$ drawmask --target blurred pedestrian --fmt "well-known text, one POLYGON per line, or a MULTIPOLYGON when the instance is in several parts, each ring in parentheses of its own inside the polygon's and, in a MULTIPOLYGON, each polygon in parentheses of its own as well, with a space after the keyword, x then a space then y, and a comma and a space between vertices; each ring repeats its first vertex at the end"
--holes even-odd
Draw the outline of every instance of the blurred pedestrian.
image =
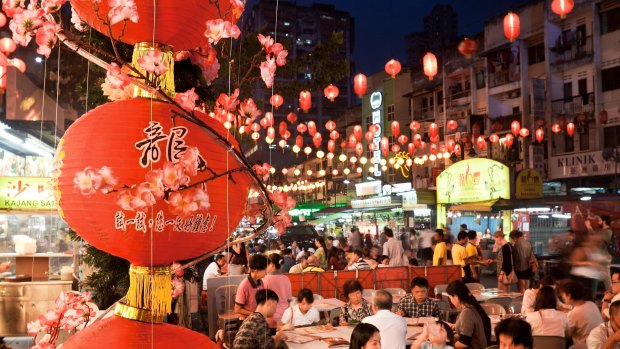
POLYGON ((405 256, 404 249, 400 241, 395 238, 393 232, 390 228, 386 227, 384 229, 384 233, 387 239, 383 246, 383 254, 389 257, 390 262, 390 266, 402 266, 408 264, 405 256))
POLYGON ((514 255, 514 262, 515 270, 518 280, 518 284, 519 292, 522 293, 527 289, 529 289, 530 281, 533 275, 532 271, 533 259, 535 259, 531 244, 525 238, 523 233, 518 230, 513 230, 509 236, 513 245, 514 255))

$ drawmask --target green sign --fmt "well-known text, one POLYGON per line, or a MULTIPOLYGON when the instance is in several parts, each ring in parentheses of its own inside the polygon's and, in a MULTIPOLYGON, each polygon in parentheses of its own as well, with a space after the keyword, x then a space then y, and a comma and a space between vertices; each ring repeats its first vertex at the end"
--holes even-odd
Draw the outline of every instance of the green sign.
POLYGON ((310 203, 308 204, 297 204, 294 209, 293 209, 289 211, 289 215, 292 217, 297 217, 301 215, 308 217, 312 216, 312 214, 317 212, 326 207, 326 205, 324 204, 314 203, 310 203))
POLYGON ((467 203, 485 201, 502 198, 503 199, 510 199, 510 179, 509 168, 503 164, 494 160, 481 158, 475 158, 457 162, 446 169, 437 177, 437 203, 467 203))
POLYGON ((56 210, 56 205, 53 193, 51 189, 51 178, 45 177, 0 177, 0 209, 15 210, 56 210))

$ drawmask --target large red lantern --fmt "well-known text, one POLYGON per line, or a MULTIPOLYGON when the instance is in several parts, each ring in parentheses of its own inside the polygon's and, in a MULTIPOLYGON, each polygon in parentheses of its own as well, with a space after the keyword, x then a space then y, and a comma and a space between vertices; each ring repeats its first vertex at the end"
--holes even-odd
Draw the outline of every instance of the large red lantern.
POLYGON ((397 140, 401 145, 403 145, 408 142, 408 137, 405 135, 400 135, 397 140))
POLYGON ((362 126, 358 125, 355 125, 353 128, 353 134, 355 138, 357 141, 361 141, 362 139, 362 130, 363 132, 362 126))
MULTIPOLYGON (((147 1, 139 1, 137 8, 139 19, 137 23, 130 21, 122 21, 111 26, 113 38, 119 38, 122 42, 132 45, 141 42, 154 42, 164 44, 173 47, 175 51, 187 50, 209 46, 209 42, 205 34, 205 25, 207 21, 221 18, 223 14, 228 14, 224 20, 235 23, 237 18, 229 1, 216 2, 200 0, 185 0, 181 2, 174 0, 158 0, 157 2, 147 1)), ((107 14, 110 10, 110 1, 101 1, 95 5, 92 0, 71 0, 71 6, 79 15, 82 20, 104 35, 109 36, 109 31, 107 14)))
MULTIPOLYGON (((61 215, 68 224, 91 245, 128 260, 137 266, 166 265, 173 261, 193 258, 220 247, 229 235, 228 222, 235 227, 242 217, 250 183, 249 177, 244 171, 231 173, 234 184, 228 180, 229 176, 214 179, 205 185, 210 205, 201 206, 190 215, 170 199, 146 200, 146 193, 137 186, 149 183, 161 169, 165 184, 167 179, 178 178, 172 185, 183 183, 191 185, 211 176, 206 167, 218 174, 243 166, 231 156, 230 150, 222 146, 201 128, 183 119, 173 117, 183 112, 171 104, 149 99, 131 99, 103 104, 80 117, 66 132, 58 148, 59 174, 55 186, 61 215), (77 191, 77 181, 105 167, 117 183, 107 195, 103 189, 86 191, 82 185, 77 191), (178 164, 187 147, 198 147, 200 171, 186 180, 178 177, 165 177, 180 174, 170 164, 178 164), (131 195, 139 195, 142 206, 125 205, 122 201, 129 193, 131 187, 131 195), (119 110, 131 116, 118 123, 119 110)), ((198 118, 222 135, 227 132, 217 120, 195 110, 198 118)), ((185 202, 194 188, 171 192, 170 197, 182 194, 185 202)), ((239 152, 238 144, 231 138, 232 145, 239 152)))
POLYGON ((416 147, 420 147, 421 146, 422 138, 420 134, 415 134, 413 137, 413 142, 415 143, 416 147))
POLYGON ((369 131, 376 135, 381 130, 380 126, 376 124, 373 124, 368 127, 368 129, 369 131))
POLYGON ((321 133, 318 132, 314 134, 313 139, 313 143, 317 148, 321 146, 322 141, 322 137, 321 133))
POLYGON ((297 115, 294 113, 290 112, 286 117, 287 121, 292 124, 296 122, 297 120, 297 115))
POLYGON ((519 133, 520 136, 524 138, 528 137, 530 134, 530 133, 529 129, 525 128, 521 128, 520 132, 519 133))
POLYGON ((339 132, 335 130, 334 129, 331 133, 330 131, 330 136, 329 134, 330 139, 334 140, 334 141, 338 139, 340 136, 339 132))
POLYGON ((335 144, 336 146, 335 140, 329 139, 327 145, 328 151, 333 153, 335 150, 335 144))
POLYGON ((163 323, 153 324, 148 321, 134 321, 115 316, 98 321, 83 329, 77 334, 69 337, 63 345, 64 348, 75 349, 89 348, 94 349, 106 349, 115 344, 120 348, 196 348, 215 349, 220 348, 206 336, 197 332, 178 326, 163 323))
POLYGON ((519 121, 515 120, 513 122, 512 120, 510 127, 511 131, 514 136, 518 136, 520 132, 521 128, 519 121))
POLYGON ((308 133, 311 135, 309 136, 313 136, 315 135, 317 131, 317 127, 315 122, 314 121, 310 121, 307 123, 308 133))
POLYGON ((461 145, 459 144, 455 144, 454 149, 454 153, 458 155, 459 156, 461 155, 462 151, 461 145))
POLYGON ((429 80, 433 80, 434 76, 437 75, 438 69, 438 65, 436 56, 432 53, 428 52, 424 55, 423 60, 423 67, 424 73, 427 77, 428 75, 429 80))
POLYGON ((566 131, 569 136, 573 136, 573 135, 575 131, 575 124, 571 122, 569 122, 566 126, 566 131))
POLYGON ((329 84, 324 90, 324 94, 332 103, 339 94, 339 90, 338 87, 337 87, 332 84, 329 84))
POLYGON ((472 56, 477 50, 478 49, 478 45, 476 41, 468 38, 464 38, 460 43, 458 47, 458 50, 465 58, 470 59, 472 56))
POLYGON ((572 0, 553 0, 551 4, 551 8, 553 12, 559 15, 561 19, 565 19, 567 14, 571 12, 574 6, 574 1, 572 0))
POLYGON ((433 123, 430 124, 428 128, 429 136, 434 137, 438 135, 438 132, 439 128, 437 124, 433 122, 433 123))
POLYGON ((367 77, 363 74, 360 73, 354 76, 354 91, 359 98, 363 98, 362 97, 367 91, 367 77))
POLYGON ((410 128, 413 132, 417 132, 418 131, 420 127, 420 123, 419 122, 414 120, 410 124, 410 128))
POLYGON ((535 138, 537 142, 542 143, 542 142, 544 139, 544 130, 542 128, 538 128, 535 132, 535 138))
POLYGON ((267 130, 266 135, 269 139, 274 140, 275 138, 275 129, 272 127, 268 127, 267 130))
POLYGON ((283 98, 281 95, 277 94, 273 94, 270 98, 270 102, 277 110, 283 103, 283 98))
POLYGON ((504 18, 504 33, 506 37, 511 41, 509 42, 514 42, 518 37, 520 33, 520 19, 518 15, 513 12, 509 12, 504 18))
POLYGON ((6 37, 0 39, 0 53, 1 51, 4 55, 8 55, 13 52, 14 52, 16 48, 16 44, 12 38, 6 38, 6 37))
POLYGON ((334 121, 330 120, 326 122, 325 127, 330 132, 336 129, 336 123, 334 121))
POLYGON ((400 133, 400 123, 397 121, 395 120, 391 122, 391 130, 392 136, 398 136, 400 133))
POLYGON ((447 122, 447 126, 448 130, 453 131, 457 130, 458 128, 458 122, 455 120, 452 119, 447 122))
POLYGON ((427 145, 426 142, 422 141, 420 141, 420 143, 419 148, 423 150, 425 149, 427 145))
POLYGON ((556 123, 551 126, 551 131, 556 134, 560 133, 562 131, 561 126, 557 123, 556 123))
POLYGON ((299 97, 299 106, 304 112, 308 112, 311 108, 311 93, 308 91, 306 91, 305 90, 300 92, 299 97))
POLYGON ((386 73, 392 77, 393 79, 401 70, 401 65, 399 61, 392 59, 386 63, 385 68, 386 73))

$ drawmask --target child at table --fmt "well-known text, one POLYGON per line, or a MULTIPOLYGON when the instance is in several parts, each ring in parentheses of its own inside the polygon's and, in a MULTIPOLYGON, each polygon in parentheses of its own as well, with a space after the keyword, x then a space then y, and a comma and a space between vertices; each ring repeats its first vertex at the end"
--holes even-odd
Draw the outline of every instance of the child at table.
POLYGON ((454 334, 449 325, 444 322, 440 321, 436 323, 426 323, 422 332, 417 338, 415 342, 411 344, 411 349, 454 349, 454 346, 448 345, 453 343, 454 334))
POLYGON ((284 312, 278 324, 278 330, 289 330, 301 326, 305 326, 317 324, 320 320, 320 315, 317 309, 312 306, 314 299, 312 291, 306 288, 302 288, 297 295, 297 303, 288 307, 284 312))

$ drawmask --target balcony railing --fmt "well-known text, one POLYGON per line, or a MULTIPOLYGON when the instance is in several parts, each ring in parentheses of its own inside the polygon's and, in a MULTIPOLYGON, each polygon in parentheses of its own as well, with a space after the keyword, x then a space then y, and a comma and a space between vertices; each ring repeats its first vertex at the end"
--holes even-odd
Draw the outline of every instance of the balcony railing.
POLYGON ((471 90, 463 90, 465 91, 460 91, 456 92, 449 96, 449 106, 452 107, 456 107, 466 105, 470 103, 471 101, 471 90))
POLYGON ((489 87, 491 88, 510 83, 518 81, 521 79, 520 74, 518 70, 512 72, 509 70, 500 70, 489 74, 489 87))
POLYGON ((583 37, 578 30, 561 34, 556 41, 555 46, 551 48, 552 53, 552 59, 551 63, 555 70, 560 69, 567 65, 578 64, 581 62, 585 63, 591 60, 593 56, 593 43, 592 36, 583 37))
POLYGON ((586 94, 580 95, 552 101, 552 111, 554 115, 575 115, 583 113, 594 113, 594 93, 588 93, 586 94))
POLYGON ((414 119, 419 121, 423 120, 427 120, 434 119, 435 116, 433 107, 426 107, 422 108, 419 108, 414 110, 414 119))

